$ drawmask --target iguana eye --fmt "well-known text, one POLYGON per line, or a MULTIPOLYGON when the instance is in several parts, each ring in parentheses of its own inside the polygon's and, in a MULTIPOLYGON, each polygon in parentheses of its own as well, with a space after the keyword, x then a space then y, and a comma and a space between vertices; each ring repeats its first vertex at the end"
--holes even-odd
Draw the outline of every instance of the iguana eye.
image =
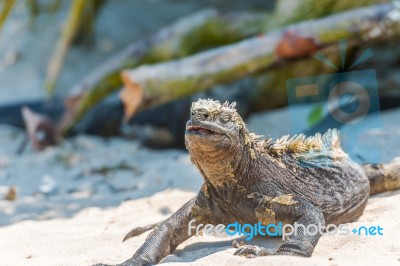
POLYGON ((220 121, 224 123, 226 123, 230 121, 231 117, 232 116, 228 113, 222 113, 220 116, 220 121))

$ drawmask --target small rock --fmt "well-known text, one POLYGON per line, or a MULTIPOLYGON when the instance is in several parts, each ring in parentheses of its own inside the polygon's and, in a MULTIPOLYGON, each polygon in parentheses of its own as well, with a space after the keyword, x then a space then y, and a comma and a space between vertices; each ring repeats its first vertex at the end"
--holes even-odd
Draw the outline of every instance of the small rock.
POLYGON ((41 182, 39 186, 39 191, 44 194, 51 194, 56 191, 57 185, 57 183, 54 178, 49 175, 45 175, 41 178, 41 182))
POLYGON ((16 187, 12 186, 10 187, 9 187, 8 191, 5 196, 5 199, 11 201, 15 201, 17 196, 17 194, 16 187))

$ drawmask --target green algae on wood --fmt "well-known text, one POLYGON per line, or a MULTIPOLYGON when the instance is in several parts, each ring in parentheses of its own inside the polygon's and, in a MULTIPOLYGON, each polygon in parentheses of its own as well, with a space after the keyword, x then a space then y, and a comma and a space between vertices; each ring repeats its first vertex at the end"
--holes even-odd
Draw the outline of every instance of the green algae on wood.
MULTIPOLYGON (((345 32, 349 39, 354 45, 363 43, 367 41, 378 41, 384 38, 394 38, 400 35, 400 22, 390 15, 396 7, 392 4, 382 4, 365 8, 357 9, 316 20, 312 20, 295 24, 255 37, 233 44, 208 50, 179 60, 144 66, 121 72, 125 85, 125 91, 136 91, 136 95, 143 95, 140 101, 127 97, 128 93, 123 93, 123 100, 127 111, 125 115, 128 119, 135 111, 150 107, 200 91, 208 89, 216 85, 229 82, 261 71, 287 59, 276 53, 276 49, 284 40, 288 32, 293 32, 299 39, 305 36, 314 42, 315 47, 321 48, 332 45, 336 45, 337 40, 335 36, 327 39, 319 38, 327 32, 345 32), (381 30, 380 35, 368 34, 377 29, 381 30)), ((290 60, 312 56, 313 50, 304 50, 308 53, 290 60)))

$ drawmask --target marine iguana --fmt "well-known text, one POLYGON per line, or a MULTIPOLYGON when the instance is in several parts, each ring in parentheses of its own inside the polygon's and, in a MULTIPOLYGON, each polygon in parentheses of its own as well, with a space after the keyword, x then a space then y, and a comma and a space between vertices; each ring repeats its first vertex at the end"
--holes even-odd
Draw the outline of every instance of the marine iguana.
MULTIPOLYGON (((250 133, 242 119, 235 109, 235 103, 221 103, 217 101, 200 99, 192 104, 190 118, 186 125, 185 142, 192 161, 204 177, 204 182, 197 196, 185 204, 167 220, 159 225, 148 237, 145 242, 130 259, 119 265, 127 266, 155 264, 174 251, 177 246, 188 238, 188 223, 194 218, 196 223, 209 224, 229 224, 234 222, 254 224, 260 222, 264 225, 280 222, 284 223, 310 225, 340 224, 353 221, 363 214, 369 195, 400 188, 400 157, 387 164, 375 164, 359 165, 353 162, 341 148, 338 131, 334 129, 328 130, 325 134, 308 137, 301 134, 290 137, 285 136, 275 141, 268 139, 260 140, 260 136, 250 133)), ((247 256, 284 255, 311 256, 321 234, 310 235, 299 229, 298 234, 286 238, 276 252, 271 252, 262 247, 247 245, 240 247, 235 254, 247 256)))

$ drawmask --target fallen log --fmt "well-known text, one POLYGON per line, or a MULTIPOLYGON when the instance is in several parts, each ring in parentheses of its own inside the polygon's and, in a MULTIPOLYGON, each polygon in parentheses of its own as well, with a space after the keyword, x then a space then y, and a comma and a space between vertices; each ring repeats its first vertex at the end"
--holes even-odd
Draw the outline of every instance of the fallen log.
POLYGON ((290 23, 294 23, 302 20, 316 18, 353 8, 370 5, 372 0, 336 1, 330 1, 321 6, 318 0, 297 1, 287 0, 280 0, 275 10, 270 14, 241 12, 236 14, 219 14, 214 10, 201 11, 180 20, 172 26, 163 29, 153 37, 140 42, 136 42, 94 70, 88 77, 81 81, 73 88, 70 96, 67 100, 68 111, 62 124, 61 131, 65 133, 90 109, 108 95, 122 86, 119 73, 123 69, 136 67, 145 63, 154 63, 190 55, 203 50, 238 41, 290 23))
POLYGON ((393 39, 400 35, 400 11, 398 6, 394 4, 380 4, 364 8, 356 9, 316 20, 312 20, 295 24, 252 38, 233 44, 220 47, 178 60, 151 65, 144 65, 134 69, 126 70, 121 73, 125 87, 121 94, 125 107, 125 119, 130 118, 136 111, 155 106, 168 101, 190 95, 196 92, 208 89, 218 84, 226 83, 258 72, 285 62, 310 56, 320 49, 336 43, 339 39, 347 39, 355 45, 363 43, 393 39))
POLYGON ((92 107, 114 91, 118 90, 122 87, 122 82, 120 78, 120 71, 124 69, 134 67, 146 63, 151 63, 183 57, 200 51, 221 45, 234 42, 261 32, 261 28, 264 24, 265 14, 256 14, 244 12, 235 14, 222 15, 212 9, 207 9, 188 16, 181 19, 171 25, 161 29, 158 33, 148 38, 134 43, 129 46, 103 64, 72 88, 71 92, 66 100, 66 106, 67 110, 61 122, 60 129, 63 135, 92 107))

